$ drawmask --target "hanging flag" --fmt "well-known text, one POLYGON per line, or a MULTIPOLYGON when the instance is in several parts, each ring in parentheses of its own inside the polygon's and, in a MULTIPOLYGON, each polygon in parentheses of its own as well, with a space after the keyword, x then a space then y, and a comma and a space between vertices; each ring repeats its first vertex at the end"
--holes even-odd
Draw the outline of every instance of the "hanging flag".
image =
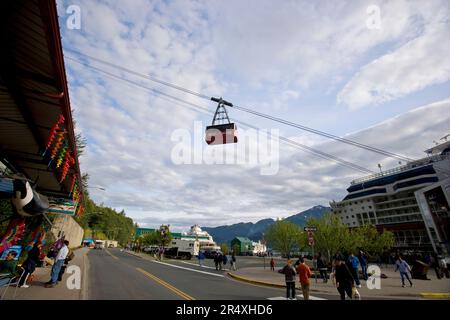
MULTIPOLYGON (((72 160, 71 152, 69 149, 66 153, 65 158, 64 165, 63 163, 62 173, 60 181, 61 184, 65 179, 67 174, 71 166, 72 160)), ((74 181, 72 181, 71 190, 72 191, 74 181)))
POLYGON ((56 167, 59 168, 61 165, 63 161, 69 146, 68 140, 66 139, 64 139, 64 144, 62 148, 60 149, 57 161, 57 163, 56 167))
POLYGON ((37 242, 42 242, 45 236, 45 231, 41 229, 41 226, 38 226, 32 233, 30 238, 31 240, 27 245, 25 248, 26 251, 30 251, 37 242))
MULTIPOLYGON (((63 142, 64 136, 66 132, 65 130, 58 132, 58 137, 57 135, 56 141, 51 154, 51 160, 54 160, 55 157, 63 142)), ((49 164, 49 166, 51 162, 50 160, 49 164)))
POLYGON ((52 127, 50 132, 49 137, 47 141, 46 148, 43 154, 43 157, 47 151, 51 146, 55 137, 56 133, 60 126, 60 125, 64 123, 65 119, 63 115, 61 114, 60 113, 57 120, 52 127))

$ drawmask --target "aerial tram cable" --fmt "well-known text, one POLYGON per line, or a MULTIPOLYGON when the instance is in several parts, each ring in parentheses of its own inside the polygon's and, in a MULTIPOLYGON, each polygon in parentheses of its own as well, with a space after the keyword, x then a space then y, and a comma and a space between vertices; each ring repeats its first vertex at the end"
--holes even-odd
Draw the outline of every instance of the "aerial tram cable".
MULTIPOLYGON (((168 82, 160 79, 152 75, 143 74, 135 71, 113 63, 91 56, 69 48, 65 48, 65 50, 72 52, 98 62, 120 70, 134 75, 154 82, 164 85, 183 92, 208 100, 210 99, 210 97, 194 91, 168 82)), ((66 58, 71 60, 81 62, 70 56, 65 56, 66 58)))
MULTIPOLYGON (((163 92, 153 88, 147 87, 137 82, 121 77, 109 72, 74 59, 70 59, 84 66, 100 72, 113 79, 126 82, 137 87, 148 91, 162 99, 172 102, 175 101, 183 104, 182 106, 198 112, 213 115, 214 113, 203 107, 163 92)), ((281 141, 288 144, 293 147, 300 149, 305 152, 315 155, 323 159, 334 162, 345 167, 367 174, 372 174, 375 172, 353 163, 327 153, 302 144, 288 138, 282 136, 278 136, 281 141)), ((259 130, 259 128, 242 121, 234 121, 246 127, 247 127, 259 130)), ((223 105, 229 104, 229 102, 222 100, 223 105)), ((213 101, 217 102, 221 99, 217 99, 213 101)), ((273 136, 269 133, 268 134, 271 138, 273 136)), ((231 119, 227 119, 231 122, 231 119)))
MULTIPOLYGON (((373 152, 389 157, 409 162, 415 160, 410 158, 387 151, 361 143, 345 138, 344 138, 318 130, 311 128, 269 115, 246 108, 234 105, 230 103, 224 105, 249 113, 274 121, 306 131, 331 139, 357 147, 373 152)), ((162 80, 152 75, 146 75, 112 63, 77 51, 66 47, 65 50, 69 51, 115 68, 123 71, 172 88, 195 96, 203 99, 215 101, 218 99, 214 98, 208 96, 162 80)), ((66 58, 76 61, 79 61, 67 55, 66 58)))

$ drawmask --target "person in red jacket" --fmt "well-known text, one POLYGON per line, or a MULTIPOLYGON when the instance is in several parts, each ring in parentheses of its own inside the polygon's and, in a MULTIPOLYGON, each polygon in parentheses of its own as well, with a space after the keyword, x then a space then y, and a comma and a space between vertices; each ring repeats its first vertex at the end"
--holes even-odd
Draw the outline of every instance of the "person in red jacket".
POLYGON ((312 273, 309 267, 305 262, 304 258, 302 256, 300 259, 300 263, 297 268, 297 273, 299 274, 299 278, 303 295, 304 299, 305 300, 309 300, 310 284, 310 278, 312 274, 312 273))

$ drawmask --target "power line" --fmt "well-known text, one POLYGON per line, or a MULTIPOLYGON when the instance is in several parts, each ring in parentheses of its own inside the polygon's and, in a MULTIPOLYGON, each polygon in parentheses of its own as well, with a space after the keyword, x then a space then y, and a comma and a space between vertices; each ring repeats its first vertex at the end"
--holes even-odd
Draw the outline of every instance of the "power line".
MULTIPOLYGON (((189 89, 184 88, 180 86, 176 85, 160 79, 152 75, 148 75, 140 73, 130 69, 112 63, 92 56, 79 52, 69 48, 64 49, 73 52, 86 57, 90 59, 107 65, 118 69, 123 71, 146 79, 172 88, 201 98, 209 100, 211 98, 207 96, 189 89)), ((76 60, 69 56, 65 57, 71 60, 76 60)))
MULTIPOLYGON (((147 90, 151 92, 156 95, 160 95, 173 100, 177 101, 186 105, 196 108, 195 112, 200 110, 204 113, 215 114, 205 108, 195 104, 163 92, 153 88, 147 87, 137 82, 121 77, 97 67, 88 64, 72 58, 69 59, 86 67, 90 68, 106 75, 114 79, 126 82, 139 88, 147 90)), ((359 171, 366 174, 368 173, 370 174, 375 172, 353 163, 327 153, 302 144, 297 142, 293 140, 282 136, 278 136, 280 140, 304 151, 315 155, 324 159, 333 161, 334 162, 347 167, 351 169, 359 171)), ((259 128, 241 121, 235 121, 235 122, 250 128, 255 128, 253 129, 259 130, 259 128)), ((272 137, 271 133, 267 133, 272 137)))
MULTIPOLYGON (((261 117, 286 125, 331 139, 357 147, 392 158, 409 162, 414 160, 410 158, 374 147, 355 141, 337 136, 326 132, 311 128, 286 120, 259 112, 253 110, 228 103, 227 105, 236 109, 261 117)), ((195 96, 203 99, 217 101, 217 99, 208 96, 185 88, 162 80, 152 75, 146 75, 101 59, 82 53, 73 49, 65 48, 66 50, 88 58, 98 62, 134 75, 169 87, 195 96)), ((73 57, 66 56, 68 59, 76 61, 73 57)))
POLYGON ((268 119, 309 132, 338 141, 358 147, 363 149, 381 154, 390 157, 405 161, 412 161, 414 160, 394 153, 373 147, 351 140, 337 136, 321 131, 298 124, 279 118, 265 114, 246 108, 238 106, 233 105, 233 108, 262 117, 268 119))

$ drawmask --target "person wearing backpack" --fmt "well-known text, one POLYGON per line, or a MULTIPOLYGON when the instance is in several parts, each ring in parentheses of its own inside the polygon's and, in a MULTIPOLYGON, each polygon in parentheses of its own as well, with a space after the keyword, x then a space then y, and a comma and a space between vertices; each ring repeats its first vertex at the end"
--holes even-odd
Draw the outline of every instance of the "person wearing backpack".
POLYGON ((227 264, 228 260, 228 258, 226 254, 223 254, 222 260, 223 262, 223 267, 224 265, 223 269, 225 270, 225 265, 227 264))
POLYGON ((236 258, 234 254, 234 252, 231 257, 231 262, 230 260, 231 266, 230 270, 232 267, 233 271, 236 271, 236 258))
POLYGON ((359 267, 360 263, 358 258, 352 253, 351 253, 348 259, 349 265, 350 269, 351 267, 351 272, 356 284, 356 287, 361 288, 361 286, 359 278, 359 267))
POLYGON ((69 253, 69 247, 68 249, 69 241, 65 240, 64 239, 63 245, 55 258, 55 260, 51 273, 51 278, 45 285, 46 288, 53 288, 57 283, 61 269, 62 268, 69 253))
POLYGON ((353 289, 352 289, 355 285, 354 279, 349 269, 345 263, 342 257, 337 257, 335 261, 334 277, 336 286, 341 298, 341 300, 345 300, 346 293, 351 300, 353 293, 353 289))
POLYGON ((292 300, 296 300, 295 285, 295 279, 296 271, 294 267, 291 259, 289 259, 284 267, 277 272, 284 274, 285 275, 286 289, 286 299, 292 300))
POLYGON ((64 262, 64 264, 61 268, 60 272, 58 276, 58 282, 62 281, 62 277, 65 272, 66 269, 70 261, 74 259, 75 255, 73 251, 69 249, 69 252, 64 262))

